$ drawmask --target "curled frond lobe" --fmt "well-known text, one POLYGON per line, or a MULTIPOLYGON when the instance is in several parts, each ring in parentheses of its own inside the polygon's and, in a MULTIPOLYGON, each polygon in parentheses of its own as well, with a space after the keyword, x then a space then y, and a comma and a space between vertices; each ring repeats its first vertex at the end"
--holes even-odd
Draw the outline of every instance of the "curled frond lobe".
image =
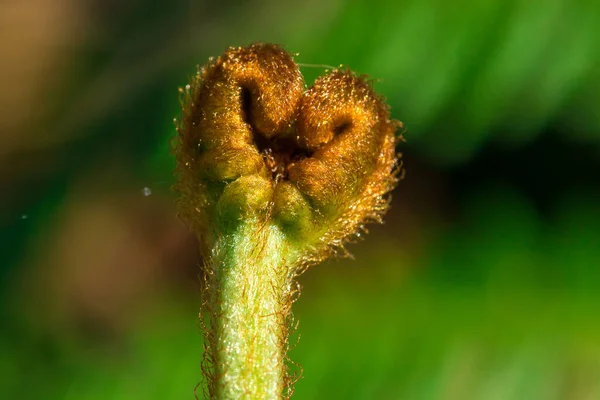
POLYGON ((277 225, 299 246, 314 249, 337 245, 367 222, 378 218, 386 207, 385 195, 392 189, 396 181, 395 133, 399 123, 390 119, 389 109, 382 97, 376 94, 368 80, 345 69, 337 69, 320 78, 305 91, 302 76, 291 55, 278 46, 267 44, 255 44, 244 48, 231 48, 201 69, 184 92, 176 146, 179 181, 176 188, 181 194, 180 213, 205 240, 218 236, 219 226, 234 228, 237 223, 249 218, 261 218, 277 225))

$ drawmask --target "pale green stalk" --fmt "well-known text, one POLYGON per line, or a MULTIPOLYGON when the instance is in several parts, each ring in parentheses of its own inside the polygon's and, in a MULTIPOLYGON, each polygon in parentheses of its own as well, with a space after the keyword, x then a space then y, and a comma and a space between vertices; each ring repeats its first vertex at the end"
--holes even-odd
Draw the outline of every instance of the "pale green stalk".
POLYGON ((278 227, 271 223, 263 224, 253 219, 243 223, 231 234, 223 236, 217 243, 210 261, 210 267, 215 274, 210 292, 213 299, 212 309, 216 314, 211 328, 213 336, 214 389, 218 399, 280 399, 286 384, 285 353, 287 346, 287 328, 291 302, 293 275, 292 267, 298 256, 278 227))

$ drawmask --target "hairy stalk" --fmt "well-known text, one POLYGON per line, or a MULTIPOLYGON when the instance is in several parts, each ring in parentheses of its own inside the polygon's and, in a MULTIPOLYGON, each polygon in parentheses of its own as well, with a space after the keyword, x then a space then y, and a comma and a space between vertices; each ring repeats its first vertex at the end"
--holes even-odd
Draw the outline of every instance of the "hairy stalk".
POLYGON ((214 295, 212 307, 216 310, 217 319, 214 323, 215 339, 216 377, 216 394, 218 398, 237 399, 278 399, 283 392, 286 374, 284 361, 287 338, 287 321, 292 292, 292 273, 290 261, 298 257, 288 244, 284 235, 278 227, 271 224, 264 225, 256 220, 250 220, 241 225, 234 233, 223 237, 217 244, 218 249, 208 262, 216 277, 216 287, 212 288, 214 295))
POLYGON ((364 223, 380 222, 389 204, 388 194, 396 184, 399 170, 395 146, 402 138, 394 134, 401 123, 390 119, 389 110, 383 99, 374 92, 368 80, 345 69, 337 69, 318 79, 307 90, 294 58, 278 46, 258 43, 245 48, 231 48, 199 70, 186 88, 182 90, 182 116, 178 122, 174 148, 177 164, 178 209, 181 217, 197 235, 204 260, 203 310, 209 321, 205 328, 205 360, 203 368, 210 397, 221 399, 276 399, 291 395, 293 388, 286 364, 294 278, 310 265, 321 261, 343 247, 346 241, 364 229, 364 223))

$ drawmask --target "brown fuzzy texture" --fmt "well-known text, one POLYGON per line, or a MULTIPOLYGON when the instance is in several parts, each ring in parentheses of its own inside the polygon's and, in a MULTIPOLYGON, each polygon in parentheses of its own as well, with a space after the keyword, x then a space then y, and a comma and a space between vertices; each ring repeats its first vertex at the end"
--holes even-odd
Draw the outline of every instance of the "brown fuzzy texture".
MULTIPOLYGON (((210 259, 218 243, 244 221, 256 218, 264 223, 279 226, 289 242, 301 254, 290 267, 292 277, 299 275, 310 265, 319 262, 344 248, 344 243, 357 236, 367 222, 380 222, 389 205, 388 194, 398 182, 401 169, 395 147, 403 137, 395 133, 403 124, 390 119, 389 109, 383 98, 374 92, 368 80, 345 69, 337 69, 318 79, 305 91, 302 76, 291 55, 278 46, 258 43, 244 48, 231 48, 198 71, 182 92, 182 116, 177 122, 177 136, 174 142, 178 180, 174 188, 180 195, 178 202, 180 216, 198 236, 206 260, 205 269, 204 309, 213 320, 217 317, 214 303, 217 271, 210 259)), ((207 329, 206 358, 215 365, 215 336, 207 329)), ((291 319, 291 294, 280 309, 285 320, 291 319)), ((206 368, 210 394, 214 395, 212 368, 206 368)), ((282 349, 288 346, 286 333, 282 339, 282 349)))

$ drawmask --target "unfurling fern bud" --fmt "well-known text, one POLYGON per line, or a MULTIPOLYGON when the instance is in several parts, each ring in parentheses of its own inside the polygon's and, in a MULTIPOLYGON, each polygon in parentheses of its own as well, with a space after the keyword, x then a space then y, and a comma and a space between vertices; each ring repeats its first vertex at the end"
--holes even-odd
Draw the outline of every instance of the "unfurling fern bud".
POLYGON ((182 115, 178 122, 174 150, 177 161, 177 184, 179 213, 198 236, 205 259, 204 306, 211 319, 206 333, 207 351, 204 368, 211 397, 276 398, 292 392, 284 358, 287 340, 286 322, 289 318, 294 277, 309 265, 325 258, 368 222, 379 221, 388 204, 386 196, 396 183, 398 170, 395 146, 401 137, 395 133, 401 124, 390 119, 389 108, 366 79, 345 69, 333 70, 305 90, 302 76, 291 55, 279 47, 271 44, 255 44, 245 48, 231 48, 199 70, 182 92, 182 115))

